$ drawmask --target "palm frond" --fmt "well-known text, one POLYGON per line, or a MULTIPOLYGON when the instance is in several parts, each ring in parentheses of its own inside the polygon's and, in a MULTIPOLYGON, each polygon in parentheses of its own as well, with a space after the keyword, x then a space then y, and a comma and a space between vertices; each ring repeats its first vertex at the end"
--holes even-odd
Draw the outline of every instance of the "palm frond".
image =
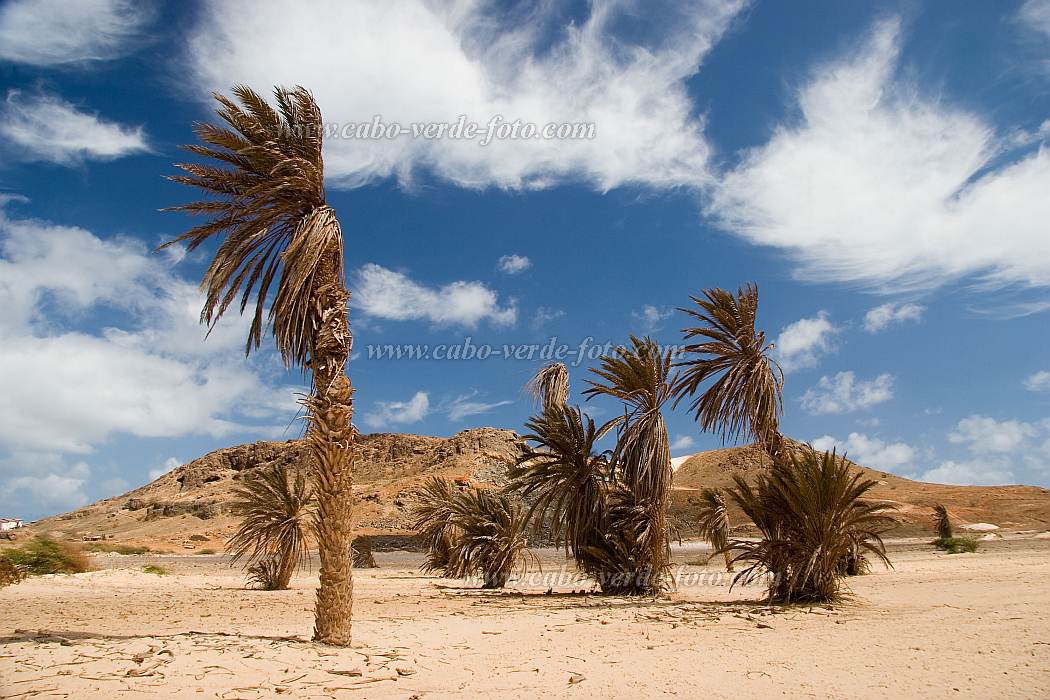
POLYGON ((896 523, 889 514, 894 508, 886 504, 864 500, 864 495, 877 483, 849 470, 848 462, 833 451, 820 453, 809 447, 791 454, 789 466, 760 477, 753 487, 738 475, 730 495, 759 529, 761 537, 758 541, 732 540, 729 545, 736 553, 732 561, 748 564, 733 581, 746 583, 769 575, 768 593, 773 602, 834 601, 842 597, 842 576, 857 556, 869 556, 890 565, 881 536, 896 523))
POLYGON ((449 480, 438 477, 431 477, 417 495, 418 501, 413 509, 411 526, 416 532, 423 545, 426 556, 421 570, 452 577, 449 554, 453 543, 459 533, 453 521, 453 503, 457 495, 454 484, 449 480))
POLYGON ((545 411, 557 406, 563 406, 567 403, 569 388, 569 377, 567 368, 563 362, 553 362, 544 366, 529 381, 526 385, 526 390, 536 401, 540 402, 545 411))
POLYGON ((471 488, 456 494, 453 504, 453 522, 457 532, 449 552, 450 574, 458 578, 482 575, 484 588, 501 588, 505 586, 511 574, 517 571, 525 573, 528 559, 527 518, 519 502, 513 500, 506 494, 489 489, 471 488))
POLYGON ((234 488, 232 508, 234 513, 242 517, 240 525, 227 544, 227 549, 233 554, 231 563, 245 558, 249 570, 263 562, 273 562, 279 569, 271 579, 277 588, 286 588, 291 575, 304 564, 307 554, 307 535, 311 514, 313 496, 301 471, 297 471, 291 479, 285 465, 276 465, 253 472, 234 488))
POLYGON ((759 295, 757 285, 748 283, 735 294, 718 288, 704 290, 702 297, 691 297, 696 307, 681 309, 698 324, 683 330, 686 340, 701 339, 686 345, 683 352, 695 357, 677 363, 683 368, 680 379, 675 386, 675 407, 683 398, 692 397, 690 407, 703 431, 716 432, 725 441, 741 438, 756 440, 772 455, 779 450, 779 421, 782 413, 783 371, 771 355, 774 345, 766 342, 765 333, 755 330, 759 295), (714 380, 705 390, 700 390, 710 380, 714 380))
POLYGON ((221 242, 201 284, 206 298, 201 320, 211 329, 238 297, 240 312, 253 305, 253 317, 245 347, 247 353, 261 344, 265 311, 271 287, 276 279, 277 288, 267 319, 285 363, 304 367, 315 354, 311 298, 321 278, 343 279, 342 236, 334 212, 326 205, 323 173, 321 113, 310 93, 302 87, 274 89, 276 109, 257 93, 244 85, 233 88, 233 98, 214 94, 220 106, 216 113, 229 128, 197 123, 195 131, 203 145, 186 145, 185 150, 218 164, 183 163, 177 166, 187 174, 170 177, 174 181, 204 190, 211 198, 170 208, 208 219, 161 247, 185 242, 190 251, 217 237, 221 242))
POLYGON ((727 570, 732 570, 730 552, 728 551, 730 530, 730 525, 727 502, 724 494, 721 489, 704 488, 700 495, 700 506, 697 525, 700 536, 711 544, 715 552, 723 552, 726 556, 727 570))

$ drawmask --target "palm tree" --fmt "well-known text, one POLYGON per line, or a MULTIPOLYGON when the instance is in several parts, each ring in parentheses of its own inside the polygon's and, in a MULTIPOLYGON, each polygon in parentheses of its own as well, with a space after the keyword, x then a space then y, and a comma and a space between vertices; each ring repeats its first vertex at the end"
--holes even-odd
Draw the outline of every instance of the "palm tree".
POLYGON ((578 408, 555 404, 548 407, 542 415, 533 417, 525 424, 530 433, 524 436, 526 443, 536 443, 528 446, 509 473, 511 480, 507 488, 520 494, 524 500, 533 502, 526 515, 538 523, 550 522, 554 539, 565 546, 566 552, 582 563, 584 549, 601 529, 606 491, 610 480, 610 455, 608 451, 597 451, 596 444, 614 425, 615 420, 596 428, 595 422, 578 408))
POLYGON ((690 405, 702 431, 718 432, 724 441, 741 437, 756 440, 776 463, 785 443, 778 429, 782 411, 783 371, 771 355, 774 345, 766 342, 765 334, 755 329, 759 295, 757 286, 749 282, 735 294, 718 288, 705 290, 702 297, 690 297, 697 308, 680 309, 698 322, 697 326, 684 329, 686 340, 703 339, 686 345, 684 352, 697 357, 677 363, 684 368, 675 387, 675 407, 684 397, 695 397, 690 405), (715 380, 701 393, 701 387, 710 380, 715 380))
POLYGON ((562 362, 552 362, 542 367, 526 385, 526 391, 535 399, 541 402, 545 412, 555 406, 563 406, 567 403, 569 388, 569 379, 567 367, 562 362))
POLYGON ((417 495, 419 500, 413 510, 412 529, 416 530, 426 553, 426 558, 422 567, 423 571, 438 573, 453 578, 450 561, 450 552, 454 542, 459 533, 453 521, 453 504, 457 496, 456 489, 450 480, 439 477, 431 477, 417 495))
POLYGON ((698 528, 701 536, 712 545, 715 554, 722 552, 725 559, 726 571, 733 572, 733 565, 731 552, 728 547, 729 543, 730 525, 728 513, 728 507, 725 496, 721 489, 704 488, 701 492, 700 510, 698 520, 698 528))
POLYGON ((238 529, 226 545, 235 562, 243 558, 251 580, 265 590, 287 590, 292 574, 305 563, 307 553, 306 535, 311 511, 312 496, 302 472, 297 471, 291 480, 285 466, 279 465, 254 471, 233 489, 233 512, 243 518, 238 529))
POLYGON ((266 306, 276 345, 286 365, 301 367, 312 374, 312 395, 305 401, 310 427, 306 437, 313 457, 312 477, 318 503, 315 527, 320 557, 320 583, 316 598, 314 640, 343 647, 351 643, 352 580, 352 474, 353 466, 352 387, 345 370, 352 343, 348 321, 342 233, 334 211, 326 203, 323 172, 321 113, 311 94, 303 88, 275 88, 276 110, 247 86, 233 88, 234 99, 218 94, 218 116, 231 128, 199 123, 194 129, 202 144, 186 146, 187 151, 214 162, 178 165, 188 174, 172 177, 174 181, 204 190, 211 197, 172 209, 206 217, 206 221, 165 245, 186 242, 190 251, 215 238, 221 241, 201 284, 206 296, 201 321, 212 328, 238 296, 241 314, 250 304, 255 308, 246 344, 246 354, 261 344, 266 306), (276 279, 276 291, 271 301, 269 292, 276 279))
POLYGON ((649 337, 640 339, 632 335, 629 346, 618 348, 615 356, 602 357, 600 366, 591 370, 601 381, 587 381, 590 386, 584 393, 589 398, 600 395, 611 396, 625 403, 625 413, 617 420, 618 438, 612 459, 615 470, 634 496, 630 511, 646 513, 645 525, 634 528, 648 550, 643 560, 651 578, 644 587, 654 592, 662 586, 670 561, 667 511, 669 506, 672 475, 669 444, 662 408, 671 396, 675 379, 672 375, 672 350, 661 353, 659 346, 649 337))
POLYGON ((502 588, 516 569, 524 572, 526 567, 528 519, 519 502, 513 500, 505 493, 475 487, 457 493, 453 501, 453 524, 457 531, 449 552, 449 570, 452 577, 463 578, 480 574, 483 579, 483 589, 502 588))
POLYGON ((749 564, 733 581, 748 583, 761 576, 772 575, 767 592, 771 602, 835 601, 841 596, 841 580, 857 550, 869 554, 889 565, 882 536, 895 522, 888 514, 893 508, 885 504, 867 501, 862 498, 877 483, 873 480, 864 480, 859 472, 851 473, 847 461, 833 452, 820 453, 810 448, 803 448, 800 453, 791 453, 789 468, 777 469, 759 477, 754 487, 739 475, 734 476, 735 486, 729 494, 760 530, 761 540, 734 540, 729 544, 737 553, 731 561, 749 564))
POLYGON ((938 504, 933 507, 933 518, 936 531, 937 531, 938 539, 943 540, 951 539, 953 536, 953 531, 948 511, 943 504, 938 504))

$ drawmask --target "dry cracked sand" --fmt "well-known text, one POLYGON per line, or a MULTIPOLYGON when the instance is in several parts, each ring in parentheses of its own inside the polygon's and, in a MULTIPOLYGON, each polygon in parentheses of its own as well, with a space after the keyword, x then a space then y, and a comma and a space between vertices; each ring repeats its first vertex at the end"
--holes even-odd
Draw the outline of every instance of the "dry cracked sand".
MULTIPOLYGON (((418 573, 419 554, 377 553, 381 568, 356 572, 354 647, 340 650, 309 643, 316 570, 297 576, 290 591, 245 591, 242 577, 218 556, 97 556, 99 570, 81 575, 42 577, 0 591, 0 698, 88 697, 243 698, 441 698, 457 696, 676 697, 1050 697, 1050 540, 1021 536, 984 544, 980 553, 947 556, 916 540, 892 542, 890 549, 896 568, 851 580, 853 600, 833 607, 765 608, 757 588, 731 588, 715 567, 684 565, 678 590, 663 599, 613 599, 573 593, 573 581, 535 580, 519 581, 503 592, 485 592, 418 573), (147 563, 168 567, 169 575, 144 573, 147 563)), ((559 553, 541 552, 545 571, 556 571, 562 562, 559 553)), ((678 561, 696 561, 698 546, 676 550, 678 561)))

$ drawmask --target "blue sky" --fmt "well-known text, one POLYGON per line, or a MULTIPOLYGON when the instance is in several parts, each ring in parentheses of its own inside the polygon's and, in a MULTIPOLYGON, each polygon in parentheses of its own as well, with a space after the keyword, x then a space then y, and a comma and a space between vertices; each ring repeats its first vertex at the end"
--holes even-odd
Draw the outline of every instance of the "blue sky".
MULTIPOLYGON (((9 0, 0 6, 0 498, 0 515, 35 518, 122 492, 219 446, 299 435, 295 399, 305 385, 267 350, 243 359, 244 321, 231 316, 204 343, 196 285, 210 252, 154 254, 151 248, 188 228, 187 219, 158 209, 188 201, 194 194, 167 180, 195 121, 211 119, 210 93, 244 82, 264 92, 277 83, 309 87, 330 123, 488 121, 595 124, 594 139, 539 140, 329 139, 326 148, 329 195, 347 238, 358 426, 363 430, 445 435, 482 424, 519 430, 532 409, 520 390, 541 360, 436 361, 368 359, 369 344, 475 344, 620 343, 632 332, 678 343, 684 305, 703 288, 759 283, 761 325, 776 342, 786 371, 784 431, 793 437, 847 450, 857 461, 908 476, 949 483, 1050 483, 1050 97, 1050 3, 625 2, 585 3, 314 3, 156 3, 139 7, 115 0, 75 3, 9 0)), ((667 417, 675 456, 719 446, 680 409, 667 417)), ((592 362, 571 367, 575 399, 592 362)), ((589 411, 609 417, 616 406, 590 401, 589 411)))

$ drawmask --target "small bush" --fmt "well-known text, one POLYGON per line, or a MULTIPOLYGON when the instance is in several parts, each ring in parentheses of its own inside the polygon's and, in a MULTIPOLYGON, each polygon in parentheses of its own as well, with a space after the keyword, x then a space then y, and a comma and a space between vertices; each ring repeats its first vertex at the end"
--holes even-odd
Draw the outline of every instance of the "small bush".
POLYGON ((7 551, 1 556, 13 565, 27 574, 38 575, 62 573, 67 574, 86 572, 89 568, 89 560, 82 550, 69 543, 57 541, 39 535, 21 547, 7 551))
POLYGON ((978 539, 971 537, 949 537, 947 538, 939 538, 933 542, 934 546, 950 554, 968 553, 972 553, 976 552, 979 546, 978 539))
POLYGON ((25 574, 6 558, 0 558, 0 588, 10 585, 17 584, 25 578, 25 574))
POLYGON ((170 573, 170 571, 164 567, 157 565, 147 565, 143 567, 143 571, 148 574, 162 575, 166 575, 170 573))
POLYGON ((152 550, 146 546, 138 546, 123 544, 100 542, 92 542, 84 546, 85 551, 93 553, 114 553, 124 555, 139 555, 148 553, 152 550))
POLYGON ((212 548, 202 548, 204 549, 197 550, 194 554, 201 555, 212 555, 216 554, 216 550, 212 548))

